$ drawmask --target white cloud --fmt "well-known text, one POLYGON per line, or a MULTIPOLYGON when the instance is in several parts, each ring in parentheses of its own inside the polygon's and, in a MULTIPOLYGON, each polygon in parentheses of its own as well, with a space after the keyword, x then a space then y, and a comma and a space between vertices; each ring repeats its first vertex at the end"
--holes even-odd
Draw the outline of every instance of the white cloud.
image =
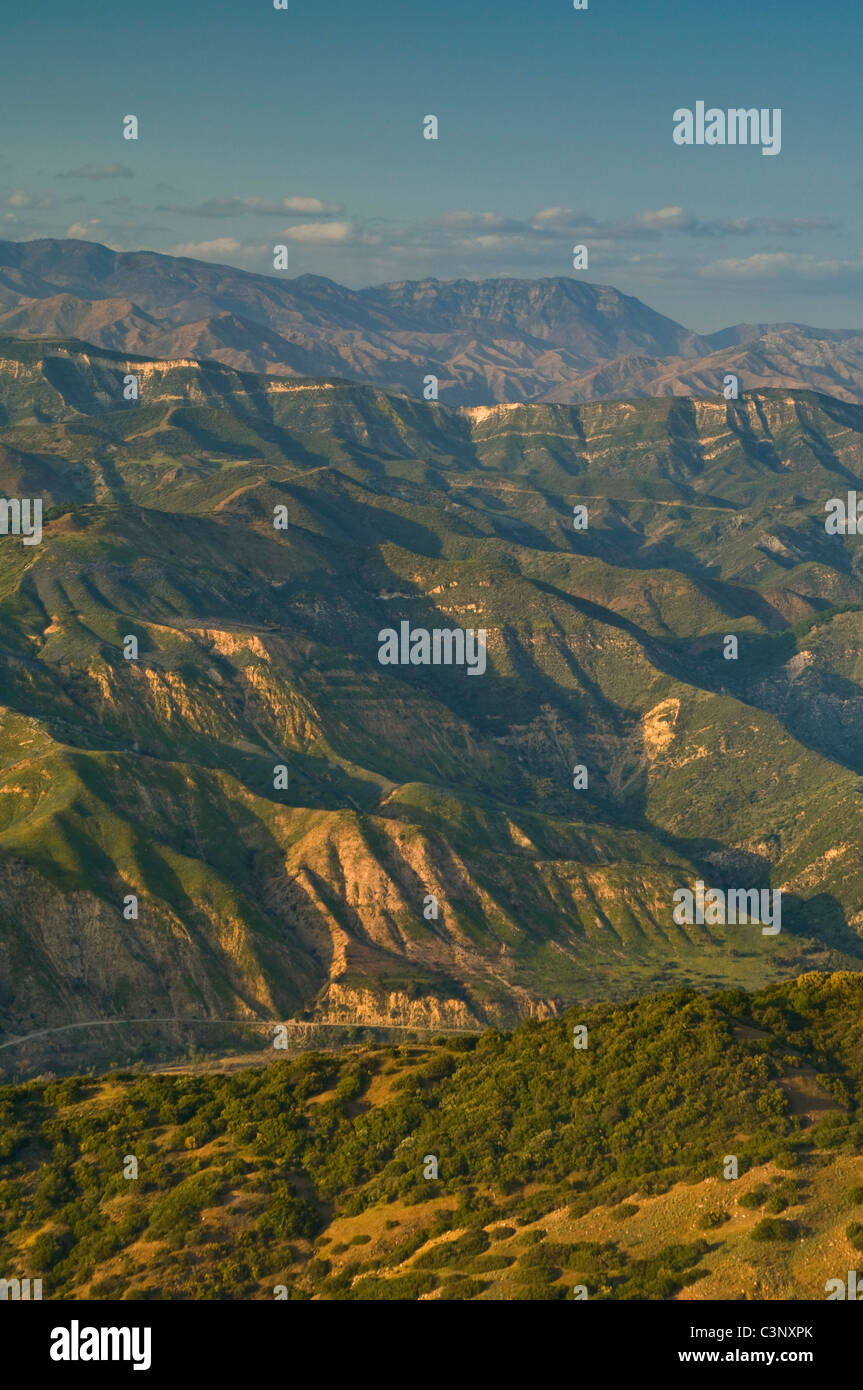
POLYGON ((281 234, 286 240, 310 244, 327 244, 344 243, 352 240, 354 233, 354 224, 347 221, 300 224, 291 226, 284 229, 281 234))
POLYGON ((124 229, 103 224, 100 218, 93 218, 86 222, 73 224, 65 231, 65 236, 72 239, 78 239, 86 241, 94 241, 116 251, 123 251, 129 248, 124 240, 124 229))
POLYGON ((647 210, 637 214, 633 220, 636 226, 652 230, 676 230, 687 229, 692 226, 694 219, 682 207, 673 206, 655 210, 647 210))
POLYGON ((805 278, 815 278, 830 277, 850 272, 857 274, 863 272, 863 252, 858 253, 857 260, 820 259, 813 255, 788 252, 756 253, 746 258, 728 258, 715 261, 700 268, 699 275, 706 278, 773 278, 788 275, 805 278))
POLYGON ((293 197, 282 200, 284 210, 295 215, 321 215, 334 214, 343 211, 343 205, 325 202, 317 198, 305 197, 293 197))
POLYGON ((268 199, 257 197, 238 197, 212 198, 195 205, 166 205, 160 210, 178 212, 187 215, 210 217, 226 217, 250 214, 263 215, 328 216, 343 212, 343 205, 324 201, 315 197, 295 196, 281 199, 268 199))
POLYGON ((569 225, 575 220, 576 214, 570 210, 559 207, 548 207, 537 212, 532 219, 532 225, 541 227, 569 225))
POLYGON ((47 198, 37 199, 23 190, 14 190, 5 200, 7 206, 14 209, 45 209, 52 206, 52 200, 47 198))
POLYGON ((67 229, 64 235, 68 238, 90 240, 93 229, 101 226, 101 219, 95 218, 84 223, 80 222, 74 223, 67 229))
POLYGON ((505 238, 496 234, 486 234, 460 239, 456 244, 459 248, 467 250, 472 249, 490 249, 499 246, 505 242, 505 238))
POLYGON ((267 249, 262 246, 249 247, 234 237, 224 237, 210 240, 182 243, 173 247, 170 253, 175 256, 195 259, 219 261, 241 258, 253 258, 261 255, 267 249))
POLYGON ((678 205, 642 210, 625 219, 599 223, 593 216, 560 207, 547 207, 536 212, 529 223, 536 235, 550 236, 555 233, 623 242, 650 238, 657 239, 665 234, 677 233, 700 238, 753 235, 758 233, 793 237, 806 232, 836 230, 837 224, 829 218, 802 218, 776 219, 752 217, 701 219, 694 213, 678 205))

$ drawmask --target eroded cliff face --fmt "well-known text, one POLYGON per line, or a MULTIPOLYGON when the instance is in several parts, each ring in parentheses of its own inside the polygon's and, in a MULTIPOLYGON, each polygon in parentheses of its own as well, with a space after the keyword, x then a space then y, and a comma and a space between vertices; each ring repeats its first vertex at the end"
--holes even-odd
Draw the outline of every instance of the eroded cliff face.
MULTIPOLYGON (((293 845, 285 865, 288 911, 297 933, 326 968, 334 986, 344 977, 371 976, 387 994, 387 980, 410 971, 417 982, 438 992, 454 979, 472 1016, 489 1021, 525 1016, 579 996, 590 954, 620 952, 660 932, 675 877, 686 870, 671 863, 641 864, 634 873, 615 862, 616 849, 598 836, 589 849, 582 839, 570 839, 571 857, 548 858, 508 817, 494 827, 496 852, 489 854, 474 846, 460 853, 443 830, 430 834, 400 820, 343 812, 318 818, 293 845)), ((322 994, 328 1008, 335 995, 332 986, 322 994)), ((557 827, 565 844, 568 827, 557 827)))
POLYGON ((818 500, 836 493, 836 475, 863 480, 863 414, 855 407, 780 391, 733 402, 651 401, 455 410, 345 383, 271 383, 179 357, 141 372, 146 391, 135 408, 110 408, 119 362, 89 349, 28 344, 0 360, 0 490, 47 501, 42 544, 0 537, 0 1025, 4 1036, 102 1018, 287 1019, 466 1028, 549 1014, 574 1001, 623 996, 649 983, 754 984, 784 972, 857 963, 861 952, 860 802, 863 564, 849 537, 827 537, 818 500), (673 923, 673 893, 699 879, 717 886, 781 888, 788 896, 781 938, 673 923), (485 629, 489 668, 479 679, 454 666, 380 665, 379 633, 406 620, 413 626, 485 629), (739 635, 741 661, 722 660, 720 636, 739 635), (589 529, 572 529, 573 498, 589 506, 589 529), (287 505, 289 529, 272 524, 287 505))
POLYGON ((75 1022, 130 1018, 276 1018, 300 1003, 304 990, 313 986, 313 976, 307 966, 304 974, 289 946, 258 939, 240 913, 209 909, 204 894, 182 915, 171 911, 164 902, 145 894, 139 895, 137 920, 124 919, 122 893, 114 904, 86 891, 62 891, 23 864, 6 861, 0 888, 0 973, 5 1031, 15 1035, 75 1022))
MULTIPOLYGON (((270 824, 270 836, 293 839, 278 865, 260 846, 259 829, 249 837, 268 864, 257 893, 239 891, 213 867, 208 873, 163 850, 157 858, 127 859, 118 834, 113 847, 125 877, 109 866, 98 892, 52 881, 21 860, 5 859, 0 884, 0 1000, 6 1037, 97 1020, 283 1019, 300 1015, 329 1023, 469 1028, 487 1025, 510 1026, 521 1017, 550 1017, 578 993, 593 942, 613 952, 621 947, 637 901, 615 865, 543 864, 524 838, 518 875, 511 865, 482 866, 482 876, 441 837, 421 835, 414 826, 356 814, 284 810, 270 824), (548 997, 530 958, 542 941, 539 922, 551 896, 562 925, 548 948, 547 978, 555 991, 548 997)), ((645 919, 657 916, 671 888, 661 873, 636 885, 645 919)), ((154 818, 171 804, 141 787, 135 808, 154 818)), ((70 873, 84 883, 89 873, 80 863, 70 873)))
POLYGON ((525 990, 514 987, 509 997, 470 1004, 463 999, 439 996, 415 997, 400 990, 380 991, 354 988, 336 981, 326 987, 315 1003, 312 1016, 316 1021, 381 1027, 394 1024, 417 1029, 475 1029, 488 1026, 511 1027, 524 1018, 547 1019, 558 1016, 561 1007, 556 1001, 536 999, 525 990))
MULTIPOLYGON (((393 1024, 415 1028, 477 1028, 490 1021, 488 1014, 474 1012, 463 1000, 443 997, 411 998, 405 992, 396 990, 376 992, 368 989, 354 989, 338 982, 331 982, 316 1002, 313 1015, 316 1020, 343 1024, 380 1025, 393 1024)), ((493 1013, 502 1014, 499 1005, 493 1013)))

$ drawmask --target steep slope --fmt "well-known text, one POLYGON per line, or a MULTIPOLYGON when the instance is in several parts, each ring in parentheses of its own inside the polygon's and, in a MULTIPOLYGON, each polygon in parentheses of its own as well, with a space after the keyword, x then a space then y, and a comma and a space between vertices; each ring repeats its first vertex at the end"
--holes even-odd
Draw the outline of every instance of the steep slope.
POLYGON ((753 984, 812 964, 836 969, 861 959, 863 876, 860 863, 863 585, 857 537, 825 534, 824 501, 863 483, 863 410, 812 393, 756 392, 737 402, 673 400, 457 410, 339 381, 278 381, 207 363, 129 359, 82 343, 0 341, 1 494, 45 499, 42 544, 0 537, 0 1008, 7 1038, 92 1018, 263 1018, 299 1012, 337 1021, 467 1026, 556 1011, 575 998, 620 997, 659 980, 753 984), (378 633, 401 625, 487 629, 488 669, 476 679, 457 666, 381 666, 378 633), (675 923, 672 894, 699 878, 712 886, 783 890, 782 931, 675 923), (589 507, 588 530, 573 530, 573 505, 589 507), (140 400, 123 401, 126 374, 138 376, 140 400), (723 660, 725 635, 738 636, 739 660, 723 660), (274 530, 274 507, 288 506, 289 530, 274 530), (573 788, 574 766, 588 768, 589 786, 573 788), (138 897, 138 919, 123 917, 128 895, 138 897), (137 638, 138 660, 123 658, 129 636, 137 638))

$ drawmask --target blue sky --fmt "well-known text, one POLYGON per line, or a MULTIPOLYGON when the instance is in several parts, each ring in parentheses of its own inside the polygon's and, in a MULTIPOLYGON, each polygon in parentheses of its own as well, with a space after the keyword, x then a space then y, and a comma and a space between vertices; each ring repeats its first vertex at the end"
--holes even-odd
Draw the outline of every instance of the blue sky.
POLYGON ((78 236, 117 247, 175 252, 266 272, 277 241, 289 245, 291 273, 317 272, 354 286, 399 279, 575 274, 629 292, 701 332, 740 320, 806 321, 825 326, 861 326, 863 169, 859 155, 863 97, 859 71, 863 10, 856 0, 725 0, 589 0, 588 11, 574 11, 570 0, 435 0, 289 0, 288 11, 276 11, 269 0, 153 0, 138 6, 52 0, 35 7, 15 7, 4 19, 0 121, 0 236, 78 236), (709 106, 782 108, 782 152, 766 158, 757 147, 677 147, 672 138, 674 110, 702 100, 709 106), (141 119, 138 141, 122 139, 122 117, 131 112, 141 119), (441 122, 438 142, 422 139, 422 118, 433 112, 441 122), (589 271, 572 271, 572 245, 588 245, 589 271))

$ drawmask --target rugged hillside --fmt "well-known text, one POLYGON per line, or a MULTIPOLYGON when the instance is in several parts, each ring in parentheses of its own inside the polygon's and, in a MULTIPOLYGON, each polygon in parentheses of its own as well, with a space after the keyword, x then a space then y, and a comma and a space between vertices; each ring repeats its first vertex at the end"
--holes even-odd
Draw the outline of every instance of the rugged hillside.
MULTIPOLYGON (((6 1038, 93 1019, 314 1017, 354 1022, 466 1027, 554 1013, 571 1000, 621 996, 660 980, 753 984, 811 965, 852 968, 863 954, 861 832, 863 587, 858 537, 825 534, 824 501, 863 484, 863 410, 810 393, 757 392, 736 403, 718 399, 457 410, 334 381, 280 382, 209 363, 130 360, 81 343, 0 342, 0 496, 45 498, 42 544, 0 537, 0 1013, 6 1038), (700 879, 712 886, 782 888, 782 930, 674 924, 673 892, 700 879), (378 632, 407 620, 415 626, 487 629, 488 669, 380 665, 378 632), (140 400, 122 400, 126 373, 138 376, 140 400), (572 529, 575 504, 589 507, 588 530, 572 529), (728 633, 739 636, 739 660, 722 659, 728 633), (277 506, 288 506, 289 531, 273 529, 277 506), (588 768, 588 788, 573 789, 574 765, 588 768), (138 896, 138 920, 123 917, 128 895, 138 896), (138 638, 138 660, 123 659, 127 637, 138 638)), ((112 1036, 112 1057, 135 1055, 141 1033, 112 1036)))
POLYGON ((234 268, 147 252, 119 253, 92 242, 39 240, 30 242, 0 242, 0 333, 77 337, 109 349, 169 358, 211 358, 242 370, 287 375, 339 376, 388 385, 420 397, 427 374, 438 376, 442 398, 452 405, 478 405, 504 401, 574 401, 654 395, 715 394, 729 371, 738 374, 744 389, 777 386, 817 389, 849 401, 863 401, 863 331, 814 330, 800 325, 740 325, 701 337, 612 287, 592 284, 574 276, 529 281, 513 279, 443 282, 433 279, 350 290, 322 277, 249 274, 234 268))
POLYGON ((863 975, 813 973, 751 996, 731 991, 705 998, 679 989, 616 1007, 604 1005, 504 1034, 387 1048, 363 1046, 328 1055, 312 1053, 224 1076, 193 1067, 188 1075, 114 1074, 0 1088, 0 1257, 6 1277, 42 1278, 44 1299, 573 1299, 793 1299, 817 1302, 846 1289, 863 1251, 863 1033, 863 975), (574 1025, 587 1029, 586 1047, 572 1047, 574 1025))

